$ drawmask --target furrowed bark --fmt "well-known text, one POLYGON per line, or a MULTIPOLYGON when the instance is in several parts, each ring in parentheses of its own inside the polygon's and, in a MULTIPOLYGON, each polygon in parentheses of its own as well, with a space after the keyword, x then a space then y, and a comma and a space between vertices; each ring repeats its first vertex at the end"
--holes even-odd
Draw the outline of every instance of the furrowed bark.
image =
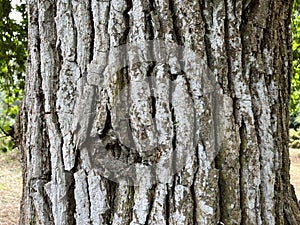
POLYGON ((30 0, 28 4, 29 14, 29 53, 25 94, 18 124, 20 130, 24 187, 21 208, 20 224, 104 224, 125 225, 146 224, 187 225, 191 224, 296 225, 300 223, 300 210, 289 176, 288 129, 288 108, 291 65, 291 47, 290 18, 292 2, 280 0, 254 1, 226 0, 200 1, 158 0, 153 1, 125 0, 100 1, 96 0, 30 0), (119 165, 115 162, 122 164, 135 164, 134 178, 123 177, 124 168, 109 177, 118 177, 119 182, 104 175, 119 165), (95 156, 116 160, 104 165, 95 156), (155 182, 148 182, 153 175, 158 178, 155 182), (154 164, 158 170, 146 170, 154 164), (153 60, 166 56, 167 61, 153 60), (131 186, 137 179, 140 185, 131 186))

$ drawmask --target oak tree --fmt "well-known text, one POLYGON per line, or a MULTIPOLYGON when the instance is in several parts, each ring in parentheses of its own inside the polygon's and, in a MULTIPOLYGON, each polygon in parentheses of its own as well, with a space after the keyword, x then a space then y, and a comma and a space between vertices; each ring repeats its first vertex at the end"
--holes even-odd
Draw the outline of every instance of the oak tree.
POLYGON ((288 126, 289 92, 292 62, 290 20, 292 1, 276 0, 243 1, 239 0, 212 1, 168 0, 141 1, 136 0, 29 0, 29 55, 25 94, 18 125, 22 158, 24 184, 21 211, 20 224, 131 224, 210 224, 271 224, 300 224, 300 209, 289 177, 288 126))

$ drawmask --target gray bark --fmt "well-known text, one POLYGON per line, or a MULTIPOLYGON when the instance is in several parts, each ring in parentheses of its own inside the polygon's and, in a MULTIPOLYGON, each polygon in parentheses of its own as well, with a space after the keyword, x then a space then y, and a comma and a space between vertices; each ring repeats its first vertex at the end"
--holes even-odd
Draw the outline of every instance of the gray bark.
POLYGON ((230 0, 221 1, 157 0, 152 1, 126 0, 99 1, 95 0, 29 0, 29 52, 25 94, 18 124, 24 183, 21 211, 20 224, 112 224, 129 225, 142 224, 175 225, 192 224, 295 225, 300 224, 300 211, 289 176, 288 129, 288 113, 291 64, 291 35, 289 27, 292 1, 276 0, 252 1, 230 0), (201 61, 211 72, 206 77, 194 68, 189 53, 183 49, 190 49, 201 61), (161 62, 146 54, 151 53, 157 59, 164 50, 155 44, 164 42, 169 46, 181 46, 179 53, 170 48, 165 51, 168 61, 161 62), (126 170, 119 169, 117 174, 110 175, 119 165, 133 164, 135 177, 126 177, 126 170), (156 168, 156 178, 149 183, 153 171, 146 168, 156 168), (131 50, 126 48, 135 43, 142 43, 131 50), (117 49, 117 53, 113 62, 110 53, 117 49), (110 70, 112 64, 119 70, 110 70))

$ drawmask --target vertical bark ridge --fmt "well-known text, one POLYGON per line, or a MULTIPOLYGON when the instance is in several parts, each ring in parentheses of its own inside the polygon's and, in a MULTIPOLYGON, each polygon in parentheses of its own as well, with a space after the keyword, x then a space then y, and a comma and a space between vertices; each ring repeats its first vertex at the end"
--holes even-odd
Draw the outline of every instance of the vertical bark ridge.
MULTIPOLYGON (((51 33, 55 33, 56 27, 54 19, 56 15, 56 9, 55 2, 51 1, 49 2, 39 2, 39 28, 40 36, 43 41, 41 43, 41 53, 44 52, 41 56, 41 72, 42 88, 44 96, 45 108, 45 129, 49 128, 49 123, 53 122, 56 130, 58 131, 58 136, 61 137, 60 130, 60 126, 56 110, 56 101, 57 97, 54 90, 58 90, 57 82, 58 84, 58 74, 60 71, 60 67, 56 68, 55 65, 60 65, 60 58, 58 50, 56 46, 57 37, 51 33), (45 19, 48 17, 52 18, 48 20, 45 19)), ((52 205, 53 213, 48 214, 53 218, 48 222, 59 221, 64 221, 59 216, 69 219, 68 216, 72 217, 74 210, 72 205, 73 205, 72 191, 68 192, 69 190, 64 189, 64 194, 68 200, 63 206, 55 201, 50 189, 51 189, 51 180, 58 175, 53 172, 53 168, 57 168, 55 165, 56 163, 53 157, 51 149, 53 145, 52 135, 53 135, 52 131, 48 130, 47 135, 49 139, 49 147, 48 145, 49 156, 48 156, 52 163, 50 164, 51 168, 51 179, 48 180, 47 185, 45 182, 43 189, 45 189, 48 198, 52 205), (65 217, 61 215, 57 215, 57 212, 63 209, 70 212, 65 217)), ((60 160, 62 160, 61 151, 54 153, 60 155, 60 160)), ((61 174, 64 183, 65 173, 61 174)), ((67 182, 71 185, 72 187, 72 179, 67 182)), ((60 149, 63 145, 58 145, 60 149)))
POLYGON ((236 40, 237 37, 232 34, 236 29, 232 22, 233 19, 238 21, 238 18, 229 18, 231 11, 233 8, 233 4, 227 1, 214 1, 210 3, 204 1, 202 4, 203 10, 203 17, 206 24, 206 46, 208 57, 209 66, 221 87, 223 92, 222 94, 224 97, 223 103, 226 108, 225 113, 219 123, 224 123, 223 127, 224 133, 223 140, 221 143, 216 162, 216 166, 220 171, 219 175, 220 203, 220 210, 221 216, 220 221, 226 224, 228 223, 239 224, 240 222, 240 208, 239 203, 236 202, 240 195, 239 182, 239 160, 238 156, 239 152, 239 144, 237 129, 234 116, 234 108, 232 96, 234 96, 231 79, 232 74, 238 73, 239 69, 233 68, 232 63, 231 55, 234 60, 239 59, 237 51, 238 47, 233 45, 234 43, 239 44, 236 40), (225 131, 227 130, 231 130, 230 134, 225 131), (232 43, 229 42, 233 39, 232 43))
MULTIPOLYGON (((50 180, 51 172, 51 168, 49 158, 49 153, 48 149, 49 145, 44 119, 45 113, 45 96, 41 89, 42 84, 41 55, 40 27, 39 19, 40 15, 38 12, 38 4, 34 2, 29 2, 29 8, 31 13, 33 13, 29 18, 29 20, 32 24, 32 32, 29 36, 29 45, 31 46, 27 69, 32 75, 27 81, 34 85, 37 89, 27 97, 28 102, 23 104, 24 110, 29 110, 29 114, 24 114, 22 126, 24 126, 23 131, 28 138, 23 140, 23 146, 27 145, 29 149, 23 148, 23 157, 24 166, 27 170, 24 174, 23 203, 21 207, 24 211, 20 218, 20 223, 26 223, 30 224, 35 223, 49 223, 50 225, 53 219, 52 214, 46 214, 45 212, 49 211, 51 207, 51 204, 45 193, 44 185, 50 180), (32 111, 37 111, 39 114, 32 115, 32 111), (38 137, 37 134, 42 134, 42 138, 38 137), (35 164, 38 167, 34 167, 35 164)), ((29 90, 29 86, 27 84, 25 89, 29 90)))
POLYGON ((243 34, 243 40, 245 52, 245 65, 247 69, 244 74, 250 78, 250 90, 252 106, 252 110, 255 121, 254 125, 257 139, 257 146, 260 152, 260 169, 261 173, 260 192, 261 216, 261 220, 259 217, 259 222, 263 224, 275 224, 275 209, 274 204, 265 200, 272 199, 274 194, 274 187, 275 175, 271 173, 274 171, 274 159, 272 137, 270 136, 270 123, 271 118, 269 109, 264 107, 270 105, 267 93, 264 93, 266 84, 262 75, 264 70, 261 66, 262 64, 262 57, 259 50, 263 39, 263 31, 266 26, 267 19, 269 15, 268 10, 270 2, 265 2, 262 4, 256 5, 252 5, 247 14, 248 16, 252 15, 251 18, 256 18, 250 22, 250 17, 244 18, 245 28, 249 27, 247 32, 246 28, 243 34), (255 31, 256 36, 252 35, 255 31), (256 43, 255 45, 249 43, 256 43), (253 60, 255 57, 256 61, 253 60), (262 17, 262 12, 264 13, 262 17))
POLYGON ((109 217, 109 213, 108 191, 106 187, 105 186, 105 182, 103 178, 98 175, 93 171, 91 171, 88 175, 89 194, 90 198, 90 202, 91 224, 95 225, 108 223, 109 219, 106 217, 109 217))
MULTIPOLYGON (((31 138, 30 136, 25 139, 21 140, 23 148, 22 147, 23 152, 22 156, 23 164, 23 172, 22 170, 23 178, 23 186, 27 186, 27 188, 23 188, 22 197, 21 209, 23 213, 20 216, 20 224, 25 223, 34 223, 36 219, 35 216, 33 200, 29 197, 30 189, 29 182, 31 178, 32 174, 32 169, 30 165, 31 159, 32 148, 29 148, 28 143, 31 138)), ((28 18, 32 25, 32 32, 29 34, 28 39, 29 47, 30 45, 29 52, 30 56, 28 58, 27 71, 33 74, 31 77, 31 80, 36 87, 38 81, 37 77, 39 72, 40 57, 40 49, 38 35, 38 13, 37 4, 32 1, 28 3, 29 12, 34 13, 28 18)), ((32 96, 26 96, 26 103, 24 100, 22 107, 25 112, 33 108, 37 104, 33 101, 38 97, 36 95, 32 96)), ((23 123, 21 124, 21 128, 25 137, 30 131, 29 129, 33 126, 30 126, 30 116, 26 113, 23 117, 23 123)), ((29 88, 27 83, 24 89, 29 88)), ((29 78, 26 79, 29 80, 29 78)))
POLYGON ((132 186, 119 185, 118 190, 117 188, 115 203, 116 207, 114 212, 113 213, 113 219, 112 224, 115 225, 130 224, 130 223, 133 219, 133 210, 132 210, 134 202, 134 187, 132 186))
MULTIPOLYGON (((269 14, 268 8, 270 7, 270 2, 264 2, 253 14, 257 23, 254 22, 253 28, 256 32, 257 50, 254 54, 257 61, 255 64, 250 63, 250 70, 252 75, 250 78, 250 85, 252 97, 252 105, 255 121, 255 126, 258 145, 260 152, 261 176, 261 182, 260 187, 261 195, 260 199, 261 203, 261 215, 263 224, 275 224, 275 205, 270 201, 274 196, 274 184, 275 180, 274 167, 274 153, 271 132, 271 120, 269 108, 264 107, 270 104, 269 99, 265 87, 266 86, 264 72, 265 68, 262 68, 260 60, 262 60, 261 46, 263 45, 264 32, 269 14), (264 13, 265 16, 261 16, 262 10, 268 13, 264 13)), ((255 10, 258 6, 254 6, 255 10)))
POLYGON ((76 212, 75 217, 77 225, 78 224, 86 225, 91 224, 90 216, 91 211, 88 185, 87 178, 85 171, 81 170, 80 170, 74 174, 75 182, 75 191, 74 189, 76 204, 76 212))
MULTIPOLYGON (((290 38, 288 34, 291 33, 290 29, 290 17, 292 9, 292 1, 287 2, 290 4, 286 5, 284 1, 280 1, 277 6, 281 18, 286 18, 278 21, 277 25, 281 28, 278 28, 278 37, 281 43, 285 43, 285 45, 278 45, 275 57, 278 61, 277 71, 279 76, 283 74, 284 80, 278 84, 279 86, 278 101, 282 104, 279 104, 279 109, 276 114, 281 116, 280 123, 278 120, 278 126, 277 135, 282 137, 282 143, 287 143, 289 139, 288 133, 289 115, 288 111, 289 101, 291 72, 292 71, 288 69, 292 66, 292 50, 291 52, 292 43, 290 38)), ((289 150, 287 145, 281 144, 278 151, 282 153, 282 158, 281 177, 283 185, 284 200, 283 211, 284 216, 286 219, 283 224, 296 224, 300 222, 299 202, 296 197, 293 186, 290 184, 289 167, 290 162, 289 155, 289 150)))
POLYGON ((76 43, 74 43, 76 46, 75 50, 77 56, 76 61, 80 68, 82 74, 83 73, 87 70, 86 69, 91 57, 91 40, 93 28, 93 23, 90 7, 90 0, 82 0, 78 1, 74 0, 76 1, 70 1, 71 6, 69 6, 73 8, 71 10, 73 21, 73 25, 76 32, 75 37, 76 35, 76 43))
MULTIPOLYGON (((237 127, 239 127, 240 134, 236 137, 241 146, 242 144, 246 145, 245 140, 246 139, 241 132, 245 127, 242 126, 242 118, 239 117, 241 113, 239 110, 241 106, 241 102, 246 100, 242 88, 238 86, 245 86, 244 81, 241 77, 241 47, 239 31, 240 17, 240 9, 241 5, 236 6, 236 2, 229 0, 224 1, 225 8, 224 31, 225 46, 228 70, 227 73, 228 88, 224 88, 230 92, 229 96, 231 97, 234 116, 233 120, 234 122, 233 126, 237 133, 237 127)), ((232 170, 229 174, 224 176, 221 171, 221 188, 220 192, 225 192, 224 197, 220 196, 222 205, 221 212, 221 221, 226 224, 230 222, 236 224, 242 223, 241 219, 241 208, 247 207, 247 198, 244 197, 244 191, 242 189, 244 182, 248 179, 242 180, 244 173, 242 165, 245 158, 242 157, 243 151, 245 147, 234 146, 234 149, 229 150, 230 154, 230 160, 229 164, 237 165, 233 168, 229 170, 227 163, 225 163, 224 171, 232 170), (232 188, 235 192, 232 199, 227 199, 226 193, 229 193, 232 188), (238 197, 239 195, 240 201, 234 204, 232 200, 238 197), (241 202, 243 206, 240 205, 241 202)), ((244 210, 245 215, 243 217, 247 216, 248 211, 244 210)), ((219 166, 223 168, 222 162, 219 162, 219 166)), ((228 158, 224 154, 223 157, 228 158)))

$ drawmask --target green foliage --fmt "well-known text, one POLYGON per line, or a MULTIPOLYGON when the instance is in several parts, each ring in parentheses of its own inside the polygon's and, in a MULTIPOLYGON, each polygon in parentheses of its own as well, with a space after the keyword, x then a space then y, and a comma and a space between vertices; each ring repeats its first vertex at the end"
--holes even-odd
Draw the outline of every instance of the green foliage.
POLYGON ((300 0, 294 0, 294 3, 292 15, 292 35, 293 43, 292 47, 293 55, 293 61, 292 63, 293 67, 292 76, 291 89, 290 110, 290 127, 293 128, 297 129, 300 125, 300 0))
POLYGON ((289 131, 289 135, 290 139, 289 142, 289 146, 292 148, 300 148, 300 128, 296 130, 294 129, 290 129, 289 131))
POLYGON ((0 42, 0 92, 1 96, 0 109, 0 148, 4 151, 11 150, 14 146, 12 138, 8 136, 12 133, 12 130, 18 110, 18 104, 22 99, 24 87, 24 81, 27 53, 27 20, 26 5, 24 0, 18 5, 13 8, 10 0, 0 0, 0 31, 1 35, 0 42), (12 17, 12 12, 17 12, 21 14, 21 21, 16 21, 16 19, 12 17))

